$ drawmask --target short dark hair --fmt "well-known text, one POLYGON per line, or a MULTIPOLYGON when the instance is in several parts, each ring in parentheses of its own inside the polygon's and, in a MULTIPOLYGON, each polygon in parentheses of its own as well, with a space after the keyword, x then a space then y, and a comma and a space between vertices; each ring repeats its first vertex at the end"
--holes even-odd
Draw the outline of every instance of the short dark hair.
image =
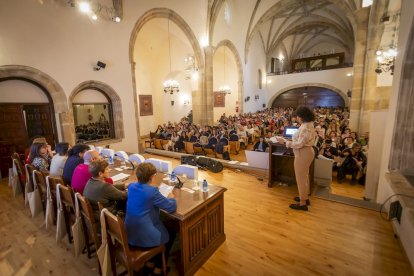
POLYGON ((357 143, 355 143, 352 145, 352 149, 355 148, 360 148, 361 149, 362 148, 361 144, 357 143))
POLYGON ((154 165, 150 163, 143 163, 139 164, 136 170, 136 176, 139 182, 142 183, 148 183, 152 175, 156 174, 157 171, 154 165))
POLYGON ((105 170, 109 165, 109 163, 105 160, 96 160, 89 163, 88 169, 92 176, 93 177, 98 177, 100 172, 104 174, 105 170))
POLYGON ((68 152, 69 157, 70 156, 74 155, 78 155, 79 153, 83 153, 89 150, 89 146, 88 146, 84 144, 78 144, 74 145, 68 152))
POLYGON ((300 106, 296 109, 295 114, 295 115, 301 118, 302 118, 303 122, 310 122, 314 121, 315 117, 315 116, 312 110, 305 106, 300 106))
POLYGON ((67 154, 69 147, 69 143, 65 142, 61 142, 63 143, 58 143, 55 148, 56 153, 60 155, 61 156, 63 156, 67 154))

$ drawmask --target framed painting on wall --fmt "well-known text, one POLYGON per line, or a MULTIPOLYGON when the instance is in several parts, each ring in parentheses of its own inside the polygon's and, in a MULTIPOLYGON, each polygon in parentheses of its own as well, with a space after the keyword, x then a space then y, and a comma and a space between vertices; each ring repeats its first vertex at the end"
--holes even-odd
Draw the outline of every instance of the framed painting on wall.
POLYGON ((219 92, 214 92, 214 107, 225 107, 225 93, 219 92))
POLYGON ((153 108, 152 99, 152 95, 139 95, 139 102, 140 112, 140 116, 149 116, 153 115, 153 108))

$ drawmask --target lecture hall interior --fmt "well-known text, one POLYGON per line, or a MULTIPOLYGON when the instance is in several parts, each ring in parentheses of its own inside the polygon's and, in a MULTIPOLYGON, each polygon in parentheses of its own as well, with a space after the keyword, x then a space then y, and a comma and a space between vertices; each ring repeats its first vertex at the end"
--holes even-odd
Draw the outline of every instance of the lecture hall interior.
POLYGON ((116 274, 159 275, 414 275, 414 122, 412 115, 414 100, 414 0, 113 0, 0 0, 0 275, 109 275, 116 274), (147 162, 157 169, 148 187, 165 195, 161 201, 175 202, 177 208, 171 212, 154 205, 158 221, 171 232, 169 244, 137 248, 127 236, 134 232, 129 223, 133 189, 140 170, 147 162), (274 152, 289 127, 300 127, 294 112, 298 106, 308 106, 315 115, 315 157, 309 170, 310 202, 305 211, 288 208, 299 195, 292 161, 299 155, 274 152), (123 200, 104 201, 120 209, 114 214, 107 205, 93 201, 87 191, 92 182, 106 179, 106 173, 114 184, 103 185, 125 195, 123 200), (89 176, 83 195, 64 175, 71 157, 81 163, 72 169, 73 177, 81 165, 89 176), (53 160, 65 160, 60 175, 52 175, 53 160), (95 173, 93 164, 104 164, 107 168, 95 173), (356 147, 363 159, 349 158, 356 147), (348 160, 356 166, 347 168, 348 160), (164 263, 159 256, 169 257, 164 263))

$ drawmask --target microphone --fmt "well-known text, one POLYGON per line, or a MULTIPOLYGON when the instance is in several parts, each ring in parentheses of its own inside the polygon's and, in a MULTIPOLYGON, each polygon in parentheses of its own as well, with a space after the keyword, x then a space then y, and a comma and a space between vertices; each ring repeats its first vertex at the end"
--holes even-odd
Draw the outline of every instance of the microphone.
POLYGON ((176 183, 175 186, 177 188, 181 188, 183 186, 184 182, 183 183, 177 175, 176 177, 178 181, 177 185, 176 183))
POLYGON ((133 163, 132 161, 131 163, 131 161, 127 159, 126 161, 125 159, 125 161, 130 163, 132 167, 132 170, 136 168, 135 167, 133 163))

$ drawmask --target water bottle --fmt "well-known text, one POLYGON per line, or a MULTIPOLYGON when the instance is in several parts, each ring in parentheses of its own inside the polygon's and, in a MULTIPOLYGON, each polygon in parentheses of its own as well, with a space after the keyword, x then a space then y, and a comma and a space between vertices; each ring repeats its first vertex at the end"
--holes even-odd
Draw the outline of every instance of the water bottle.
POLYGON ((171 173, 171 182, 176 182, 177 178, 176 180, 176 175, 174 171, 171 173))
POLYGON ((112 165, 114 164, 113 157, 111 156, 109 156, 109 164, 112 165))
POLYGON ((207 192, 208 190, 208 185, 206 179, 204 179, 203 182, 202 186, 203 192, 207 192))

